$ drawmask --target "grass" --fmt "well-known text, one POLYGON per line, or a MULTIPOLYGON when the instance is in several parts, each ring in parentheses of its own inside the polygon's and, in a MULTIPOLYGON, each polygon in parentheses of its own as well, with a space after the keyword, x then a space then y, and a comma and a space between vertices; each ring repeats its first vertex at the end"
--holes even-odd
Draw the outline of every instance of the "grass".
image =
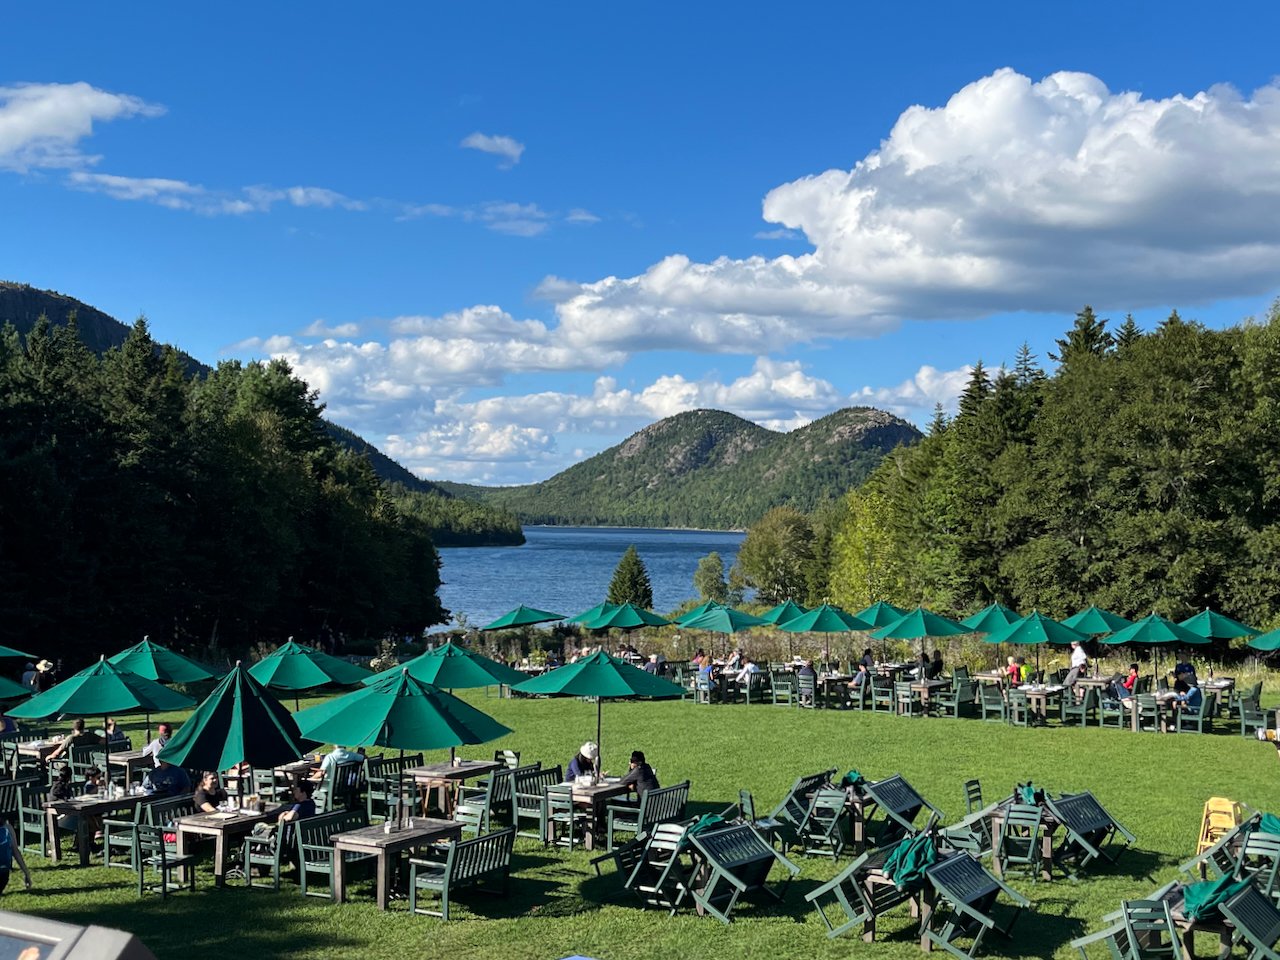
MULTIPOLYGON (((698 706, 691 702, 605 703, 603 745, 605 768, 618 773, 631 749, 644 748, 664 784, 690 778, 696 812, 718 811, 749 787, 765 810, 780 799, 796 775, 832 767, 880 778, 899 771, 953 821, 963 814, 962 781, 979 777, 989 800, 1008 794, 1016 782, 1031 779, 1055 792, 1090 789, 1139 839, 1116 866, 1094 867, 1078 882, 1012 880, 1012 885, 1035 901, 1009 939, 988 938, 983 956, 1068 957, 1067 941, 1099 927, 1099 917, 1175 876, 1177 864, 1194 854, 1202 805, 1209 796, 1226 795, 1261 809, 1276 809, 1273 747, 1232 734, 1163 736, 1090 728, 1014 728, 974 720, 906 719, 848 711, 806 711, 778 706, 698 706)), ((36 888, 27 894, 15 876, 2 907, 80 924, 95 923, 135 932, 160 960, 208 956, 325 958, 341 956, 555 958, 577 953, 612 960, 647 957, 836 958, 855 953, 892 959, 920 956, 905 906, 881 922, 878 943, 864 946, 857 936, 828 941, 822 924, 804 902, 803 894, 835 874, 830 861, 796 857, 803 869, 782 906, 743 905, 731 927, 686 911, 676 917, 640 908, 611 874, 596 879, 587 853, 546 850, 536 841, 518 840, 511 897, 465 896, 451 922, 409 915, 401 901, 387 914, 373 907, 371 883, 357 887, 354 902, 339 906, 299 895, 291 884, 278 894, 236 886, 215 890, 209 868, 202 868, 198 893, 139 899, 129 871, 52 865, 30 856, 36 888)), ((524 759, 566 764, 582 741, 595 735, 595 705, 575 700, 498 700, 471 691, 467 698, 517 732, 493 745, 521 750, 524 759)), ((487 757, 488 746, 461 753, 487 757)), ((1217 948, 1205 939, 1200 953, 1217 948)))

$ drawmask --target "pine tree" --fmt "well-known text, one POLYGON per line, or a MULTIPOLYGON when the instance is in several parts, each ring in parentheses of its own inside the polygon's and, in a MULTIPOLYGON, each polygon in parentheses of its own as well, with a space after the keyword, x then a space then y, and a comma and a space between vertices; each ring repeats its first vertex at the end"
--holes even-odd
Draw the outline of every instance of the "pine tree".
POLYGON ((1077 315, 1074 327, 1068 333, 1066 339, 1057 339, 1058 354, 1049 353, 1051 359, 1064 365, 1068 364, 1075 358, 1086 355, 1101 357, 1114 345, 1114 338, 1106 330, 1107 320, 1097 318, 1091 306, 1086 305, 1077 315))
POLYGON ((969 421, 975 418, 980 408, 991 392, 992 386, 982 361, 978 360, 972 370, 971 376, 959 400, 959 411, 956 422, 969 421))
POLYGON ((1130 346, 1144 335, 1131 314, 1126 315, 1125 320, 1117 329, 1115 340, 1118 349, 1124 349, 1130 346))
POLYGON ((625 551, 614 572, 606 598, 609 603, 618 604, 631 603, 644 608, 652 607, 654 601, 651 582, 646 567, 632 544, 625 551))
POLYGON ((1018 352, 1015 363, 1014 372, 1016 381, 1019 386, 1029 386, 1033 384, 1043 382, 1047 377, 1037 361, 1037 356, 1030 351, 1029 345, 1025 340, 1018 352))
POLYGON ((932 418, 928 426, 927 432, 929 436, 936 436, 945 432, 949 425, 949 419, 941 402, 935 404, 932 418))

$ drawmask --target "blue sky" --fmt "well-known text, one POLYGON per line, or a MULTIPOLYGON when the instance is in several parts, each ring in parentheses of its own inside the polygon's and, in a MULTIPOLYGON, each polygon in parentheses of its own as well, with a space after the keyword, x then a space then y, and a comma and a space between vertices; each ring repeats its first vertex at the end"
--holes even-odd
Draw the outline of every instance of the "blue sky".
POLYGON ((223 5, 198 14, 159 5, 26 5, 6 11, 6 54, 0 66, 0 277, 64 291, 127 321, 145 312, 156 336, 208 361, 283 355, 319 390, 332 415, 425 477, 495 482, 539 480, 662 416, 698 406, 720 407, 783 430, 855 402, 879 405, 924 423, 936 401, 951 405, 972 361, 1009 362, 1024 339, 1042 358, 1084 302, 1117 320, 1130 310, 1149 327, 1173 309, 1218 326, 1265 311, 1280 285, 1280 100, 1274 44, 1280 10, 1268 2, 1209 8, 1177 3, 946 6, 606 5, 380 5, 377 11, 317 2, 300 8, 223 5))

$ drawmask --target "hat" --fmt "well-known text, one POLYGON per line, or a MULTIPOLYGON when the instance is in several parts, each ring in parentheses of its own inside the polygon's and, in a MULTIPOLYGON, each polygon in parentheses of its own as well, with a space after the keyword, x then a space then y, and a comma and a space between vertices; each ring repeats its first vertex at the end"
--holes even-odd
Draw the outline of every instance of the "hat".
POLYGON ((42 672, 46 672, 53 669, 54 665, 53 663, 46 659, 42 659, 36 664, 35 669, 42 672))
POLYGON ((581 755, 594 762, 599 756, 599 747, 593 742, 588 741, 582 745, 579 751, 581 755))

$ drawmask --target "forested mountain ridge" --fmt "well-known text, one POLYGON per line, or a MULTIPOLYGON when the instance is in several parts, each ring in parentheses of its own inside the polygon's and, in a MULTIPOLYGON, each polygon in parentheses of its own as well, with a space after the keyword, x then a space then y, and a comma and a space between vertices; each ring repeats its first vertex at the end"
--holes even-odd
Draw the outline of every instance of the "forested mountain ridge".
MULTIPOLYGON (((498 508, 480 506, 473 502, 458 502, 443 487, 418 477, 350 430, 322 418, 321 426, 338 445, 368 459, 376 475, 387 484, 395 501, 410 511, 428 527, 437 546, 514 545, 525 541, 515 516, 498 508), (415 502, 418 495, 426 498, 422 503, 415 502)), ((54 327, 66 324, 74 316, 80 338, 91 351, 100 356, 125 344, 131 328, 105 313, 68 295, 7 281, 0 281, 0 327, 11 323, 20 335, 26 336, 43 315, 54 327)), ((214 370, 182 351, 172 347, 187 376, 208 377, 214 370)))
POLYGON ((537 484, 497 488, 444 484, 446 490, 511 510, 525 523, 733 528, 747 527, 776 505, 808 510, 859 485, 891 450, 921 438, 917 428, 885 411, 859 407, 842 409, 789 433, 773 431, 724 411, 692 410, 651 424, 620 443, 537 484))

